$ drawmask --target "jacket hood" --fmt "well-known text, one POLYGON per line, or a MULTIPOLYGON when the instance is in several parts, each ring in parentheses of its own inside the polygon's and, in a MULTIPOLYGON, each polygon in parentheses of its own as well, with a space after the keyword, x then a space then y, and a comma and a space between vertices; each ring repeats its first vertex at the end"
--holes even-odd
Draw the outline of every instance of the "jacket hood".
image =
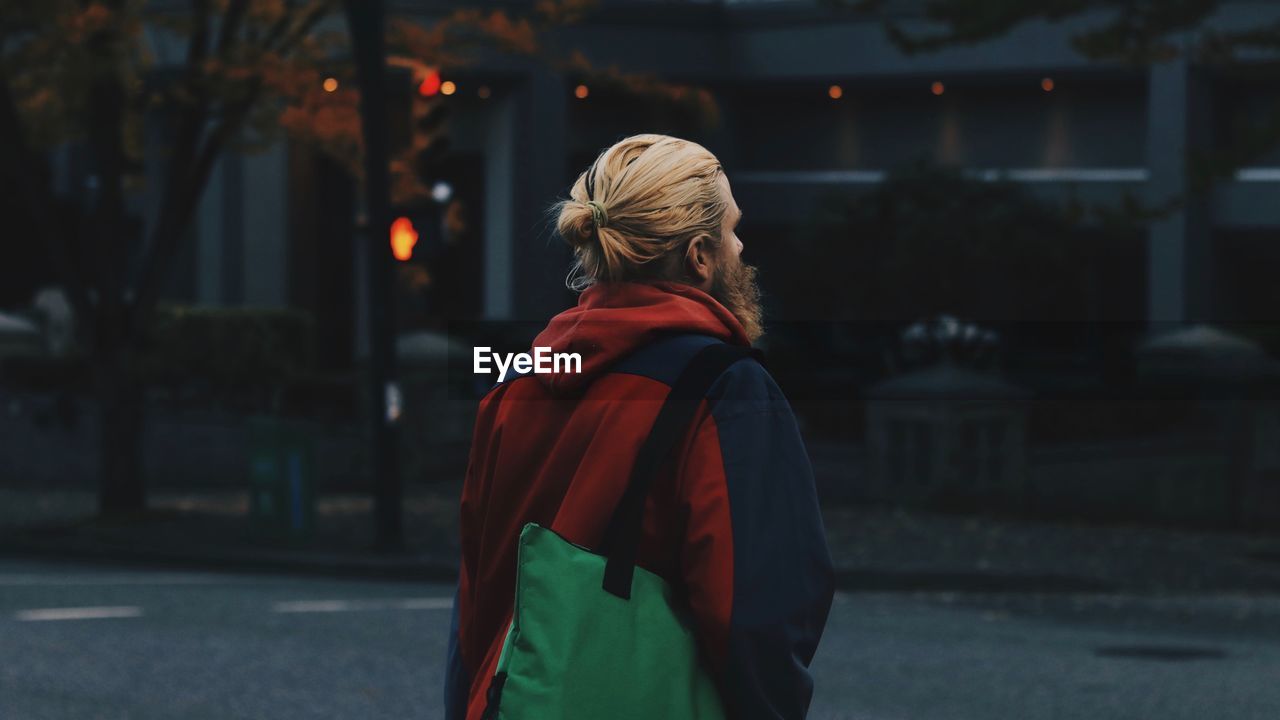
POLYGON ((631 282, 596 283, 580 294, 577 306, 555 316, 533 342, 533 347, 547 347, 555 353, 569 352, 581 354, 582 362, 581 373, 553 373, 536 375, 553 392, 573 392, 588 384, 615 362, 662 336, 689 333, 708 335, 726 342, 746 346, 750 343, 740 323, 732 313, 708 294, 689 285, 671 282, 637 283, 631 282))

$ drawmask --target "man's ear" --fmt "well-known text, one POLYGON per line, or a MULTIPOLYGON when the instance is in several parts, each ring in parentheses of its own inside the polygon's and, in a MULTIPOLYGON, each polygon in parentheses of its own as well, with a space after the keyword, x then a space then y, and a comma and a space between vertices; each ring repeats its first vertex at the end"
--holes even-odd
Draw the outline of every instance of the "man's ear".
POLYGON ((714 275, 715 254, 711 246, 709 237, 705 235, 697 235, 688 244, 685 259, 685 271, 694 285, 698 287, 708 285, 714 275))

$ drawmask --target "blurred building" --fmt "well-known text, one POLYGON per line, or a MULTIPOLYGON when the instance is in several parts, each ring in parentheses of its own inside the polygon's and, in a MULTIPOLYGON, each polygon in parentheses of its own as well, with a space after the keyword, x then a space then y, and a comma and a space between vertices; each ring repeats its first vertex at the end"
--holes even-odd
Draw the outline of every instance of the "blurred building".
MULTIPOLYGON (((598 151, 623 135, 648 129, 700 139, 724 160, 746 218, 741 232, 757 262, 785 263, 787 234, 807 217, 823 194, 858 191, 882 181, 888 171, 922 158, 965 168, 979 178, 1006 178, 1049 197, 1118 206, 1127 193, 1156 205, 1187 190, 1189 154, 1221 150, 1235 140, 1235 127, 1263 116, 1277 97, 1275 74, 1262 64, 1215 71, 1180 59, 1146 69, 1091 62, 1072 49, 1069 36, 1088 19, 1025 25, 991 42, 906 57, 892 45, 878 21, 810 1, 645 2, 607 2, 583 24, 558 30, 558 46, 581 50, 593 63, 710 88, 718 99, 721 120, 712 127, 605 88, 577 89, 588 81, 530 62, 496 59, 445 72, 455 84, 447 176, 469 220, 466 241, 435 253, 431 273, 436 282, 429 313, 464 319, 542 319, 571 301, 562 284, 569 256, 554 237, 546 210, 598 151)), ((180 262, 170 291, 175 297, 201 303, 287 305, 309 308, 332 328, 331 342, 339 345, 352 325, 354 188, 341 172, 306 148, 281 144, 260 155, 228 155, 217 168, 202 203, 198 226, 180 262)), ((1261 316, 1280 304, 1280 288, 1263 269, 1280 260, 1280 246, 1271 241, 1280 222, 1280 154, 1272 153, 1152 224, 1141 252, 1118 251, 1100 287, 1098 319, 1125 319, 1141 323, 1271 319, 1261 316)), ((1260 26, 1275 20, 1276 10, 1256 2, 1229 5, 1218 20, 1225 26, 1260 26)), ((395 13, 425 23, 445 12, 445 3, 392 2, 395 13)))

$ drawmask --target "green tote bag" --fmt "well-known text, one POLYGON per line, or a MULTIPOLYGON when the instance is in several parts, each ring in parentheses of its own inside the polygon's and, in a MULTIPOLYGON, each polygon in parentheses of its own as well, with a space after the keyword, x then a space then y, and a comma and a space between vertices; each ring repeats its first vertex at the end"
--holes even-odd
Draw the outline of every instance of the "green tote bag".
POLYGON ((725 716, 718 690, 703 666, 689 617, 672 588, 661 577, 635 565, 646 497, 653 480, 681 438, 710 385, 733 361, 758 355, 751 349, 717 343, 698 352, 675 382, 639 454, 627 488, 606 529, 602 546, 596 551, 571 543, 551 530, 530 522, 523 528, 519 541, 514 613, 487 696, 484 720, 717 720, 725 716))

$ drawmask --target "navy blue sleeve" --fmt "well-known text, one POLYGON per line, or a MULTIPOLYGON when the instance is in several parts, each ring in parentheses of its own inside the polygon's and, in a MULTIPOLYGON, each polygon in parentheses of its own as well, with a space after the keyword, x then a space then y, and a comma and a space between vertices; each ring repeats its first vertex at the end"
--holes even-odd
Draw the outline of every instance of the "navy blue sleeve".
POLYGON ((446 664, 444 698, 446 720, 464 720, 466 712, 467 696, 470 685, 470 679, 467 675, 461 654, 459 643, 459 592, 455 591, 452 613, 446 664))
POLYGON ((813 692, 813 681, 808 669, 824 629, 834 592, 834 576, 810 464, 793 412, 771 376, 756 362, 738 362, 722 376, 709 396, 720 442, 729 499, 733 547, 733 600, 728 639, 725 690, 735 718, 797 720, 806 716, 813 692))

